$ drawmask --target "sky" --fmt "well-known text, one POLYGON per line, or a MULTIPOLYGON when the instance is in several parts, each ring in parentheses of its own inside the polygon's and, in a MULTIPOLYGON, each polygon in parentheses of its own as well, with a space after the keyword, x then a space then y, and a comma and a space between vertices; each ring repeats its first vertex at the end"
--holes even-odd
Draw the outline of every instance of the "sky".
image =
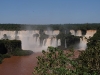
POLYGON ((0 0, 0 23, 6 23, 23 24, 66 24, 73 23, 71 24, 76 23, 100 23, 100 0, 0 0))

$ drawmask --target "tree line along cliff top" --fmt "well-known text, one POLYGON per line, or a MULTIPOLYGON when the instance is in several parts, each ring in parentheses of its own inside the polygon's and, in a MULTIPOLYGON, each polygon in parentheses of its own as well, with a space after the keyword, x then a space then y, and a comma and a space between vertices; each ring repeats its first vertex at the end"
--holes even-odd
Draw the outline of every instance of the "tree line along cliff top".
POLYGON ((40 29, 45 30, 49 30, 47 29, 52 30, 72 30, 70 29, 77 30, 96 30, 100 29, 100 23, 94 23, 88 24, 90 23, 87 23, 83 24, 46 24, 48 25, 44 24, 46 25, 41 24, 37 25, 39 24, 35 25, 29 24, 30 25, 26 24, 0 24, 0 30, 13 30, 11 31, 16 30, 42 30, 40 29))

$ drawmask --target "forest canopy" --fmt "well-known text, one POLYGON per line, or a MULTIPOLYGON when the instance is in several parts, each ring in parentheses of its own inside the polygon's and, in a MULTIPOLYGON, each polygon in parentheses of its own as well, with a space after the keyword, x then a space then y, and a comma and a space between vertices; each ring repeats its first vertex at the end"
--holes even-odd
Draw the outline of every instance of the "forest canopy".
POLYGON ((51 28, 51 30, 63 30, 61 29, 68 30, 72 29, 75 30, 87 30, 94 29, 95 30, 100 29, 100 23, 94 23, 88 24, 90 23, 86 23, 84 24, 46 24, 48 25, 44 24, 46 25, 41 24, 37 25, 33 24, 34 25, 30 24, 32 25, 28 24, 30 25, 26 24, 0 24, 0 30, 41 30, 39 29, 48 30, 46 29, 51 28))

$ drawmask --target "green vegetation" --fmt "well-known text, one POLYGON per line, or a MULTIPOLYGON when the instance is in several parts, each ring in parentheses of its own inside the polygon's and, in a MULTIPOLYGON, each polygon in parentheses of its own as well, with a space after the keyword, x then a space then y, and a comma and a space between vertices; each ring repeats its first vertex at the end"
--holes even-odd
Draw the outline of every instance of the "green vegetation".
POLYGON ((71 35, 70 33, 66 36, 66 40, 67 48, 73 47, 71 48, 76 48, 78 43, 80 42, 80 37, 78 36, 71 35))
MULTIPOLYGON (((96 54, 99 52, 96 50, 97 51, 95 54, 95 50, 96 49, 92 49, 93 50, 91 51, 91 49, 86 50, 87 51, 82 51, 80 56, 78 56, 80 57, 75 59, 74 56, 74 52, 73 50, 65 51, 61 50, 57 48, 52 47, 48 47, 48 51, 47 52, 43 51, 42 50, 43 55, 37 57, 38 61, 37 63, 38 65, 34 68, 33 75, 98 75, 100 74, 99 70, 100 70, 99 62, 100 64, 100 56, 99 56, 100 54, 96 54), (93 51, 94 51, 94 52, 91 52, 93 51)), ((100 50, 100 47, 99 48, 100 50)))
POLYGON ((65 41, 67 33, 66 35, 64 30, 60 30, 60 33, 56 36, 57 40, 60 39, 61 41, 61 46, 65 46, 65 41))
POLYGON ((0 54, 0 64, 1 64, 4 58, 10 58, 12 56, 25 56, 33 54, 33 51, 29 50, 24 50, 16 48, 13 52, 4 54, 0 54))
POLYGON ((90 23, 87 23, 83 24, 49 24, 45 25, 47 24, 43 25, 34 25, 20 24, 0 24, 0 30, 13 30, 11 31, 18 30, 16 31, 21 30, 29 30, 27 29, 34 30, 42 30, 40 29, 44 30, 48 30, 46 29, 51 28, 53 30, 67 30, 65 29, 70 30, 70 29, 77 30, 81 30, 86 31, 84 30, 96 29, 94 30, 99 29, 100 29, 100 23, 96 23, 88 24, 90 23))
POLYGON ((4 58, 10 58, 11 56, 11 55, 7 53, 8 54, 0 54, 0 64, 1 64, 4 58))
POLYGON ((68 75, 66 74, 73 75, 71 74, 76 75, 74 70, 72 69, 75 67, 76 63, 74 60, 70 59, 71 56, 74 56, 73 51, 74 50, 68 51, 70 52, 69 55, 67 51, 66 53, 62 50, 60 50, 56 48, 52 47, 48 47, 48 51, 47 52, 43 51, 42 50, 43 55, 42 56, 38 56, 37 58, 38 60, 37 65, 38 63, 37 67, 35 67, 33 74, 34 75, 68 75), (71 68, 68 68, 69 67, 71 68))
POLYGON ((1 53, 0 55, 0 64, 1 64, 3 59, 3 55, 1 53))
POLYGON ((36 42, 37 40, 37 39, 39 36, 39 34, 37 33, 32 36, 35 37, 36 37, 36 42))
POLYGON ((100 30, 97 30, 97 31, 92 38, 91 36, 89 40, 88 38, 88 41, 87 46, 92 48, 92 47, 96 46, 97 41, 100 41, 100 30))
MULTIPOLYGON (((43 40, 48 38, 48 35, 46 34, 45 33, 42 29, 39 31, 40 37, 39 36, 40 42, 40 46, 44 45, 43 44, 43 40)), ((44 42, 44 44, 45 44, 45 43, 44 42)))
POLYGON ((33 75, 99 75, 100 73, 100 37, 99 39, 100 35, 100 30, 98 30, 96 34, 88 40, 87 46, 88 46, 86 50, 84 51, 79 51, 81 52, 78 58, 74 59, 76 58, 72 58, 74 57, 74 51, 72 50, 68 51, 64 51, 57 48, 52 47, 48 47, 48 51, 47 52, 43 51, 42 50, 43 55, 42 56, 38 56, 37 58, 38 60, 37 64, 39 64, 34 68, 33 75))
POLYGON ((34 52, 30 50, 26 50, 18 49, 18 48, 14 50, 11 54, 15 56, 25 56, 30 55, 34 52))
POLYGON ((4 40, 0 40, 0 63, 2 63, 2 60, 5 58, 9 58, 13 55, 14 56, 23 56, 30 55, 34 52, 33 51, 27 50, 22 50, 21 47, 21 41, 19 40, 14 40, 2 39, 4 40))
POLYGON ((61 47, 64 47, 65 45, 65 41, 66 39, 66 44, 67 48, 73 47, 74 48, 78 47, 76 45, 80 42, 80 38, 81 37, 72 35, 70 34, 72 33, 68 32, 65 34, 64 30, 63 33, 61 30, 60 33, 56 36, 58 37, 56 38, 61 40, 61 47))
MULTIPOLYGON (((75 47, 74 45, 78 42, 79 38, 79 37, 74 36, 70 35, 70 37, 68 34, 71 29, 76 30, 74 31, 81 30, 82 32, 83 37, 86 33, 86 29, 87 30, 93 29, 91 30, 95 29, 94 30, 100 29, 100 23, 96 23, 88 24, 90 23, 86 23, 84 24, 51 24, 45 25, 47 24, 43 25, 34 25, 20 24, 0 24, 0 30, 9 30, 16 31, 15 34, 15 39, 17 39, 18 41, 19 38, 17 34, 18 34, 18 31, 23 30, 39 30, 39 34, 34 34, 33 36, 37 38, 38 36, 40 39, 40 46, 44 45, 43 44, 43 40, 49 37, 48 36, 48 35, 44 33, 44 30, 48 30, 49 27, 52 31, 55 30, 59 30, 60 31, 59 36, 58 34, 56 38, 61 40, 61 47, 65 48, 64 47, 65 45, 65 41, 66 39, 67 47, 69 47, 73 45, 75 47), (71 40, 72 38, 74 43, 70 42, 71 41, 70 38, 71 36, 71 40), (40 33, 40 38, 39 36, 40 33)), ((8 39, 7 35, 5 33, 4 35, 4 39, 8 39)), ((10 39, 10 36, 9 37, 10 39)))
MULTIPOLYGON (((33 75, 99 75, 100 73, 100 29, 100 23, 95 23, 91 24, 85 23, 87 24, 59 24, 41 25, 33 25, 15 24, 0 24, 0 30, 16 30, 16 34, 15 38, 18 39, 18 38, 17 34, 19 30, 29 30, 26 28, 29 28, 31 30, 39 30, 40 32, 40 42, 42 45, 43 40, 47 38, 49 36, 45 34, 43 30, 48 30, 46 29, 51 28, 53 30, 60 30, 60 32, 58 36, 57 34, 57 39, 61 39, 61 45, 64 46, 65 46, 65 41, 66 39, 67 47, 70 47, 77 44, 79 42, 79 38, 81 37, 75 37, 77 36, 70 35, 69 30, 73 29, 74 30, 76 31, 81 29, 83 37, 86 33, 86 30, 95 29, 93 30, 98 30, 96 34, 88 40, 87 46, 88 46, 86 50, 85 51, 81 51, 81 53, 77 59, 71 57, 74 57, 74 51, 72 50, 68 51, 64 51, 57 48, 49 47, 47 52, 43 51, 42 50, 43 55, 36 58, 38 59, 37 65, 34 70, 33 75)), ((4 40, 0 42, 0 54, 1 52, 0 57, 0 63, 2 63, 2 60, 6 57, 10 57, 12 55, 20 56, 29 55, 33 53, 32 51, 26 50, 21 50, 21 43, 19 40, 20 44, 14 41, 11 41, 14 43, 12 43, 8 40, 7 40, 8 38, 6 34, 4 34, 4 40), (11 55, 4 53, 9 53, 10 51, 11 55), (4 50, 4 52, 2 51, 1 50, 4 50), (1 55, 4 54, 6 55, 1 55)), ((37 34, 36 34, 32 36, 37 37, 39 36, 38 34, 37 34)))
POLYGON ((78 65, 79 67, 77 68, 79 68, 81 72, 87 72, 91 74, 95 72, 98 74, 96 75, 99 75, 100 73, 100 30, 98 30, 94 35, 94 36, 89 39, 87 45, 88 46, 86 50, 82 52, 78 59, 77 59, 79 64, 78 65))
POLYGON ((95 43, 96 46, 89 47, 84 51, 83 51, 77 60, 78 60, 78 68, 81 72, 80 74, 82 74, 82 72, 87 72, 87 73, 92 74, 95 72, 98 74, 96 75, 99 75, 100 73, 100 41, 96 42, 95 43))
POLYGON ((17 48, 21 49, 21 41, 19 40, 0 40, 0 52, 1 54, 10 53, 17 48))
POLYGON ((25 56, 33 54, 33 51, 29 50, 24 50, 16 48, 13 52, 4 54, 0 54, 0 64, 1 64, 4 58, 10 58, 12 56, 25 56))
POLYGON ((3 58, 10 58, 11 56, 11 54, 7 53, 8 54, 3 54, 3 58))

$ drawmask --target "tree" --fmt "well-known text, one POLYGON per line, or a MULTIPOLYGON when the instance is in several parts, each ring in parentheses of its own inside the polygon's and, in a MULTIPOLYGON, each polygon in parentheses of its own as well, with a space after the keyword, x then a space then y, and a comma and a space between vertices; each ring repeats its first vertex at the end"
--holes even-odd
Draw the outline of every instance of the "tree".
POLYGON ((61 46, 64 47, 65 45, 65 39, 67 34, 64 34, 66 33, 62 30, 60 30, 60 33, 56 36, 57 40, 60 39, 61 41, 61 46))
POLYGON ((82 52, 78 59, 77 58, 78 62, 78 69, 80 70, 80 74, 82 74, 82 72, 87 72, 88 74, 99 75, 100 75, 100 39, 99 41, 100 37, 99 39, 100 35, 99 33, 100 31, 96 31, 98 32, 92 37, 88 40, 87 46, 88 46, 86 50, 82 52))
POLYGON ((37 58, 38 60, 37 65, 38 63, 37 67, 35 67, 33 74, 34 75, 77 75, 76 71, 73 70, 73 69, 76 64, 76 62, 72 59, 69 58, 74 55, 73 52, 73 50, 70 50, 69 53, 62 51, 64 50, 59 50, 58 48, 50 47, 48 47, 48 51, 47 52, 43 51, 42 50, 43 55, 42 56, 38 56, 37 58))
MULTIPOLYGON (((45 33, 42 29, 39 31, 40 37, 39 36, 40 42, 40 46, 44 45, 43 44, 43 40, 48 38, 49 36, 46 34, 45 33)), ((46 44, 46 41, 45 42, 46 44)))
POLYGON ((38 36, 39 38, 39 34, 37 33, 32 36, 35 37, 36 37, 36 43, 37 41, 38 36))
POLYGON ((71 35, 71 33, 69 33, 68 35, 67 33, 66 40, 67 48, 73 47, 74 48, 78 47, 76 46, 80 41, 80 37, 78 36, 71 35))
POLYGON ((5 33, 3 36, 3 39, 8 39, 7 35, 5 33))
POLYGON ((90 74, 97 73, 96 75, 99 75, 100 73, 100 41, 96 41, 95 44, 95 46, 92 46, 91 48, 91 46, 86 49, 86 50, 82 52, 78 59, 78 69, 80 70, 80 74, 82 74, 82 72, 86 72, 90 74))

